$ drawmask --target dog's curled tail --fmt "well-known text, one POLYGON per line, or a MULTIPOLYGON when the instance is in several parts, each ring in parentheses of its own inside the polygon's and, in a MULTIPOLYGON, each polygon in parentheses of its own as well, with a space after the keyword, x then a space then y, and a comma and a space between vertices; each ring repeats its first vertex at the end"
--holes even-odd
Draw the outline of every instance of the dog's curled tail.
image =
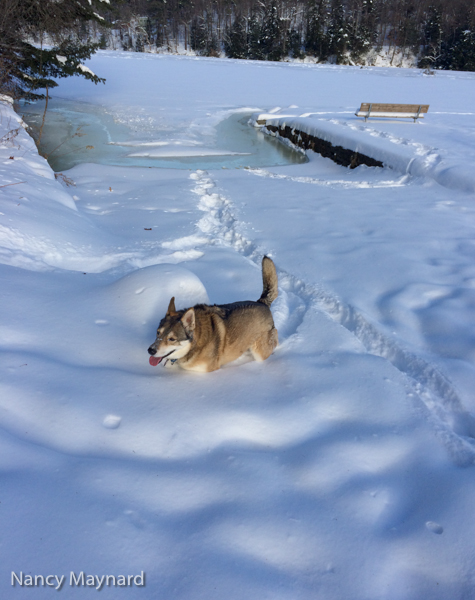
POLYGON ((262 263, 263 291, 258 301, 270 307, 272 303, 278 296, 278 280, 275 266, 272 260, 268 257, 264 255, 262 263))

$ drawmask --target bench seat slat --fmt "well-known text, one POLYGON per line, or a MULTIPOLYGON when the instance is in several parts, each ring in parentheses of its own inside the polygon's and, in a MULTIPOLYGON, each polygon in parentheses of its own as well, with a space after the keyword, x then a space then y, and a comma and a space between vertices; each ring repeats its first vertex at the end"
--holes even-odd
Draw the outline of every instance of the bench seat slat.
MULTIPOLYGON (((376 112, 371 109, 370 117, 375 117, 375 118, 379 117, 392 118, 416 118, 417 116, 417 111, 411 112, 376 112)), ((359 110, 356 114, 356 116, 361 117, 368 117, 368 111, 363 111, 359 110)), ((418 117, 419 118, 424 118, 422 110, 418 117)))

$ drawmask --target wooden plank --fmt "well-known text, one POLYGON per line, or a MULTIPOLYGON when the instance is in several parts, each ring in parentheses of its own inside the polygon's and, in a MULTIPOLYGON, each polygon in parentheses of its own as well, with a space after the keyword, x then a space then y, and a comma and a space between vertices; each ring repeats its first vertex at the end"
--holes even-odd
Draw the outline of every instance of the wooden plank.
POLYGON ((358 112, 368 112, 371 105, 371 113, 383 112, 416 113, 419 111, 419 107, 421 107, 421 113, 427 113, 430 105, 408 104, 396 104, 374 103, 362 103, 360 108, 358 112))
MULTIPOLYGON (((407 112, 394 113, 392 112, 375 112, 371 111, 369 117, 378 118, 417 118, 424 118, 424 114, 417 115, 417 111, 411 113, 407 112)), ((359 117, 368 117, 368 111, 358 111, 355 115, 359 117)))

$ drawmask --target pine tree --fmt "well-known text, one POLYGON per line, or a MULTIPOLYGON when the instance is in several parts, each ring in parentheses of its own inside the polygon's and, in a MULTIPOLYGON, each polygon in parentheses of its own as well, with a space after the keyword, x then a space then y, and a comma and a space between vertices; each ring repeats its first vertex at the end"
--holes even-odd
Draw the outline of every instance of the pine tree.
POLYGON ((206 49, 206 34, 202 19, 195 17, 191 23, 190 36, 190 41, 192 49, 199 54, 203 54, 206 49))
POLYGON ((48 98, 49 90, 59 85, 54 79, 76 75, 82 76, 96 83, 106 81, 82 65, 83 61, 89 58, 98 48, 100 44, 89 41, 80 42, 80 24, 96 23, 106 27, 106 21, 98 12, 107 0, 64 0, 60 2, 53 0, 2 0, 0 7, 0 91, 8 93, 17 98, 34 99, 48 98))
POLYGON ((226 32, 224 42, 225 51, 227 56, 231 58, 243 59, 247 58, 248 52, 247 41, 246 22, 242 15, 238 14, 229 28, 226 32))
POLYGON ((348 39, 348 43, 351 54, 351 58, 356 61, 360 60, 363 55, 370 50, 376 40, 376 34, 375 21, 373 17, 374 11, 373 0, 361 0, 353 6, 353 10, 350 10, 347 23, 348 39))
POLYGON ((165 33, 167 25, 167 17, 168 5, 166 0, 147 0, 147 10, 146 10, 148 18, 147 25, 147 33, 150 43, 155 43, 156 47, 159 48, 163 46, 165 42, 165 33))
POLYGON ((447 52, 447 46, 443 49, 443 41, 442 14, 439 6, 429 6, 429 7, 422 26, 423 31, 421 40, 422 54, 418 64, 419 68, 426 68, 430 70, 430 68, 440 68, 444 60, 444 51, 447 52))
POLYGON ((260 16, 258 12, 254 11, 250 17, 248 25, 248 58, 255 60, 262 60, 265 58, 261 41, 262 26, 260 16))
POLYGON ((327 21, 329 12, 327 0, 309 0, 306 16, 306 34, 304 44, 306 52, 311 55, 318 57, 320 61, 326 60, 329 53, 327 37, 325 33, 327 25, 327 21))
POLYGON ((402 50, 403 56, 408 49, 419 50, 420 34, 420 29, 418 19, 419 17, 416 5, 414 4, 413 0, 401 0, 401 16, 398 29, 397 39, 399 46, 402 50))
POLYGON ((282 35, 282 24, 279 17, 277 4, 276 0, 268 0, 263 9, 262 22, 260 36, 261 45, 263 56, 266 60, 274 61, 278 61, 282 59, 284 54, 282 35))
POLYGON ((136 38, 135 45, 135 51, 138 52, 144 52, 144 38, 142 33, 139 33, 136 38))
POLYGON ((453 34, 446 43, 442 45, 442 56, 439 62, 441 68, 446 69, 465 71, 475 71, 475 32, 465 29, 459 28, 453 34))
POLYGON ((344 60, 348 45, 349 39, 347 28, 347 23, 345 17, 345 10, 341 0, 333 0, 327 35, 328 41, 328 49, 329 55, 334 57, 337 64, 341 64, 344 60))
POLYGON ((300 59, 304 59, 305 55, 302 49, 302 39, 300 31, 293 29, 289 29, 287 32, 287 48, 289 56, 293 58, 300 59))
POLYGON ((194 49, 199 55, 206 56, 211 56, 215 57, 219 56, 219 43, 216 35, 213 29, 213 12, 208 11, 203 14, 205 15, 193 19, 190 34, 190 40, 193 51, 194 49))

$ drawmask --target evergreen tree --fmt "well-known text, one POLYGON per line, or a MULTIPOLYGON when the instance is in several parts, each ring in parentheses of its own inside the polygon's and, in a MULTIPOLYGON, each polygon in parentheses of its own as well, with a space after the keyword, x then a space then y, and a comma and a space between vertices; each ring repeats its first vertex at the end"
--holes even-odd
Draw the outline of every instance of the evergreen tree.
POLYGON ((214 32, 210 32, 210 35, 208 40, 207 49, 207 53, 206 55, 210 57, 219 57, 220 55, 220 44, 216 35, 214 32))
POLYGON ((8 93, 17 98, 34 99, 47 98, 49 90, 57 86, 56 78, 79 75, 96 83, 105 81, 81 64, 98 49, 99 44, 88 41, 81 42, 79 34, 81 24, 94 23, 105 26, 107 21, 97 13, 107 0, 64 0, 60 2, 53 0, 2 0, 0 7, 0 91, 8 93))
POLYGON ((279 17, 277 4, 276 0, 268 0, 264 6, 262 18, 262 24, 260 34, 260 40, 263 57, 267 60, 274 61, 278 61, 282 59, 284 55, 282 28, 282 24, 279 17))
POLYGON ((329 12, 327 0, 309 0, 306 16, 306 34, 304 44, 306 52, 314 56, 318 57, 320 61, 326 60, 329 54, 328 43, 326 33, 327 21, 329 12))
POLYGON ((248 54, 247 41, 246 22, 242 15, 238 14, 231 25, 226 32, 224 42, 224 48, 227 56, 231 58, 246 59, 248 54))
POLYGON ((305 55, 302 48, 302 39, 300 31, 293 29, 289 29, 287 32, 287 50, 290 57, 298 59, 304 59, 305 55))
POLYGON ((356 61, 360 60, 362 56, 370 50, 376 41, 376 32, 374 16, 374 6, 372 0, 362 0, 357 3, 349 13, 347 24, 348 38, 348 43, 352 59, 356 61))
POLYGON ((261 41, 262 26, 259 13, 255 11, 251 15, 248 25, 248 58, 255 60, 262 60, 265 58, 261 41))
POLYGON ((167 18, 168 4, 166 0, 147 0, 147 7, 146 12, 148 17, 147 26, 147 33, 149 37, 150 43, 155 43, 156 47, 159 48, 163 46, 165 42, 165 32, 167 25, 167 18))
POLYGON ((475 71, 475 32, 459 28, 455 31, 446 44, 442 44, 442 55, 439 62, 440 68, 447 69, 465 71, 475 71))
POLYGON ((216 35, 213 30, 213 16, 212 12, 207 12, 205 15, 198 18, 193 19, 190 34, 190 40, 193 51, 194 49, 199 55, 206 56, 219 56, 219 43, 216 35))
POLYGON ((153 24, 153 23, 150 17, 148 16, 147 18, 145 27, 146 39, 147 44, 151 45, 153 42, 155 35, 153 24))
POLYGON ((192 49, 199 54, 206 54, 207 39, 206 30, 204 26, 202 18, 195 17, 191 23, 190 36, 190 41, 192 49))
POLYGON ((103 50, 107 48, 107 40, 105 34, 102 32, 100 36, 99 42, 98 44, 99 48, 103 50))
POLYGON ((443 35, 441 23, 441 13, 439 7, 430 6, 427 15, 423 24, 422 45, 422 55, 418 65, 421 68, 439 68, 442 58, 442 37, 443 35))
POLYGON ((398 32, 396 37, 400 48, 403 52, 403 56, 407 49, 412 49, 417 53, 419 50, 420 35, 419 16, 416 5, 413 0, 401 0, 401 14, 398 26, 398 32))
POLYGON ((144 41, 143 34, 139 33, 136 38, 135 45, 135 51, 138 52, 144 52, 144 41))
POLYGON ((337 64, 344 62, 349 40, 345 15, 344 7, 341 0, 333 0, 332 4, 328 30, 327 32, 328 44, 328 49, 329 55, 334 57, 337 64))
POLYGON ((440 8, 437 6, 430 6, 429 8, 427 17, 423 25, 424 29, 424 43, 426 47, 435 46, 439 45, 442 37, 441 14, 440 8))

